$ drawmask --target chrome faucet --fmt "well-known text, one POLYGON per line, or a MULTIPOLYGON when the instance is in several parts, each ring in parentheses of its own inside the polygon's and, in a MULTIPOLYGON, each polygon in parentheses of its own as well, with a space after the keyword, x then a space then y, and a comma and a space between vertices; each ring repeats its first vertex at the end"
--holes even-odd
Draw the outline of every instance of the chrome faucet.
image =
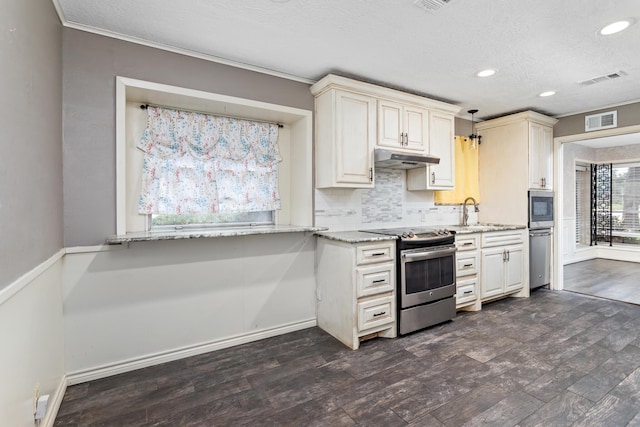
POLYGON ((479 208, 478 204, 474 198, 472 197, 468 197, 464 200, 463 207, 463 213, 462 226, 468 226, 468 220, 469 216, 467 207, 467 203, 470 199, 473 203, 475 212, 479 212, 479 208))

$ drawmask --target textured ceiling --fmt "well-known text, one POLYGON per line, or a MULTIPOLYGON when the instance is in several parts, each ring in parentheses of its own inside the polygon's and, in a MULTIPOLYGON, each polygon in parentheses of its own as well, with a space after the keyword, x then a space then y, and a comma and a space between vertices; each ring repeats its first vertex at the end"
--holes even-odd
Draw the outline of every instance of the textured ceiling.
POLYGON ((132 0, 54 0, 65 25, 116 37, 180 49, 282 73, 310 82, 332 72, 428 96, 460 105, 463 112, 471 108, 480 109, 475 118, 485 119, 528 109, 556 116, 592 110, 602 107, 640 100, 640 0, 454 0, 437 11, 428 12, 414 4, 414 0, 132 0), (624 32, 606 37, 597 34, 597 30, 609 23, 624 18, 633 18, 637 22, 624 32), (621 70, 626 73, 624 77, 589 86, 580 86, 577 82, 621 70), (497 75, 482 79, 474 76, 476 72, 486 68, 498 69, 497 75), (536 96, 546 90, 557 90, 556 96, 542 98, 536 96))

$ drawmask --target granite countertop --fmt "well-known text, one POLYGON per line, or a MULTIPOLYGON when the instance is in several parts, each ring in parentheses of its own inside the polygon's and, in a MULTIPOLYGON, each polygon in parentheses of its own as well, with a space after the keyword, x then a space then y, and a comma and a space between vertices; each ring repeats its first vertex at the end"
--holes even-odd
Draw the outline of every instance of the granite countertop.
POLYGON ((152 231, 129 233, 125 235, 117 235, 109 236, 106 240, 106 244, 118 244, 134 242, 168 240, 192 239, 203 238, 228 237, 256 235, 286 233, 303 232, 318 232, 328 229, 325 227, 301 226, 285 225, 272 225, 270 226, 262 226, 235 228, 205 229, 194 229, 174 230, 152 231))
POLYGON ((502 231, 522 229, 526 229, 528 227, 525 225, 497 224, 475 224, 467 226, 451 225, 442 227, 449 230, 454 231, 458 234, 467 234, 485 232, 502 231))
MULTIPOLYGON (((317 236, 333 240, 349 243, 359 243, 380 241, 389 240, 396 240, 398 237, 371 233, 363 231, 321 231, 315 233, 317 236)), ((493 224, 474 224, 469 226, 449 225, 443 225, 433 226, 433 228, 440 228, 455 231, 456 234, 467 234, 476 233, 525 229, 527 225, 493 224)), ((417 227, 418 228, 425 227, 425 224, 417 227)), ((410 226, 406 228, 412 228, 410 226)))
POLYGON ((315 232, 316 235, 330 240, 334 240, 349 243, 359 243, 392 240, 396 240, 397 236, 391 236, 371 233, 360 231, 339 231, 331 232, 325 231, 315 232))

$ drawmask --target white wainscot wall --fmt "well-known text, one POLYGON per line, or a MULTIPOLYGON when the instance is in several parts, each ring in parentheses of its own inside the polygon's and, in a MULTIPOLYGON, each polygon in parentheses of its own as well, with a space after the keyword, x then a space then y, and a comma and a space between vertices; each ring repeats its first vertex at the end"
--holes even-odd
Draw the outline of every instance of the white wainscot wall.
POLYGON ((34 427, 34 396, 36 387, 41 396, 49 395, 48 411, 40 426, 51 426, 63 397, 67 382, 64 373, 64 351, 62 297, 62 256, 64 251, 61 251, 1 291, 0 296, 0 427, 34 427))
POLYGON ((144 242, 112 247, 97 252, 73 253, 69 250, 64 259, 64 301, 65 361, 70 385, 159 363, 247 342, 316 325, 314 262, 315 237, 309 233, 286 234, 144 242))

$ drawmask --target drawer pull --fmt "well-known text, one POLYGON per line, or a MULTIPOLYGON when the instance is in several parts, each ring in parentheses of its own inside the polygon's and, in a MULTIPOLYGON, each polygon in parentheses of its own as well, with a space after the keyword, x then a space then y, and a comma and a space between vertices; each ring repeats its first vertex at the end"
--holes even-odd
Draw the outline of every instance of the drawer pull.
POLYGON ((463 294, 469 294, 473 292, 472 290, 467 290, 469 291, 464 291, 463 294))
POLYGON ((464 264, 464 267, 471 267, 474 265, 472 264, 464 264))
POLYGON ((375 313, 374 312, 373 317, 378 317, 386 314, 386 311, 384 311, 379 313, 375 313))
POLYGON ((387 254, 384 252, 380 252, 382 253, 372 253, 371 256, 383 256, 387 254))
POLYGON ((380 279, 376 280, 373 280, 372 283, 382 283, 386 282, 386 279, 380 279))
POLYGON ((473 245, 473 242, 467 242, 463 243, 463 246, 466 246, 473 245))

